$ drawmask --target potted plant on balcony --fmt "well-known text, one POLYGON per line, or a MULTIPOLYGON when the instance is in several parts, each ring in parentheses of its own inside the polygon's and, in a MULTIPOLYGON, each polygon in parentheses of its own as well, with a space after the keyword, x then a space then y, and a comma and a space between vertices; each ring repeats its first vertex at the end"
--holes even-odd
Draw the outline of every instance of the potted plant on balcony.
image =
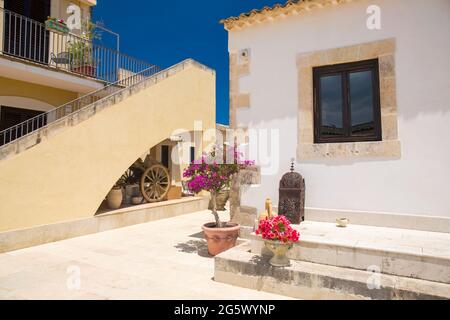
POLYGON ((46 29, 50 31, 54 32, 58 34, 62 34, 63 35, 69 33, 69 29, 67 25, 63 19, 60 19, 49 17, 48 18, 45 22, 46 29))
POLYGON ((299 233, 291 227, 289 220, 284 216, 276 216, 268 217, 260 221, 258 229, 256 230, 256 234, 262 235, 266 248, 273 252, 273 256, 270 261, 271 266, 282 267, 289 266, 290 262, 286 255, 288 251, 292 248, 293 244, 299 241, 299 233))
POLYGON ((225 150, 216 145, 208 155, 203 155, 201 159, 193 162, 184 172, 183 175, 187 180, 187 187, 193 192, 198 193, 202 191, 206 191, 210 193, 212 206, 211 210, 216 222, 205 223, 202 227, 207 244, 209 254, 214 256, 234 246, 235 246, 240 227, 238 224, 229 222, 222 222, 217 211, 217 196, 224 190, 229 188, 233 178, 242 170, 254 164, 255 162, 241 159, 242 155, 234 148, 228 148, 225 150))
POLYGON ((92 22, 88 21, 83 23, 81 36, 77 37, 74 36, 71 40, 68 41, 68 51, 70 55, 71 59, 71 70, 76 73, 77 73, 91 77, 95 77, 96 71, 96 62, 94 58, 94 51, 93 40, 100 39, 100 35, 95 31, 95 26, 92 22))

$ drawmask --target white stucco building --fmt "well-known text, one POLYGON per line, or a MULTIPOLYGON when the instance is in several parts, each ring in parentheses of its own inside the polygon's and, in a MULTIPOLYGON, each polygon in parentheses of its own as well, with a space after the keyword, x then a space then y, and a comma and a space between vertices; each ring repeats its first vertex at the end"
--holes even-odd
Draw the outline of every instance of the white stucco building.
POLYGON ((269 163, 261 157, 261 147, 257 160, 262 169, 261 183, 242 194, 241 205, 262 211, 265 197, 271 197, 276 205, 278 201, 278 184, 282 175, 289 170, 291 157, 296 159, 296 169, 306 180, 306 219, 333 221, 336 216, 345 216, 355 223, 450 232, 450 226, 450 86, 450 0, 358 0, 350 1, 330 0, 304 1, 300 0, 222 20, 229 34, 230 70, 230 123, 233 128, 248 129, 250 142, 261 144, 262 130, 272 130, 273 140, 268 142, 268 148, 273 145, 269 163))

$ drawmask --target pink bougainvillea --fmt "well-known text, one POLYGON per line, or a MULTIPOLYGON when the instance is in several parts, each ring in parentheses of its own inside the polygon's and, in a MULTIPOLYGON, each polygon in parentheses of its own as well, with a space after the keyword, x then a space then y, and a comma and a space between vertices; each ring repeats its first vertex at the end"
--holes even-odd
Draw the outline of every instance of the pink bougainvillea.
POLYGON ((261 221, 257 230, 256 229, 256 234, 261 234, 264 240, 272 240, 279 241, 285 243, 294 243, 299 241, 299 232, 292 228, 288 219, 283 215, 267 218, 261 221))
POLYGON ((187 187, 193 192, 197 193, 203 190, 210 192, 218 192, 229 187, 232 179, 239 171, 253 165, 255 161, 246 160, 242 160, 242 154, 238 152, 235 148, 229 148, 225 150, 221 148, 215 147, 211 153, 207 155, 205 154, 199 159, 190 164, 188 168, 183 173, 183 177, 187 178, 187 187))
POLYGON ((215 146, 209 154, 205 154, 199 159, 191 163, 187 169, 183 172, 183 176, 186 180, 188 189, 196 193, 204 190, 210 192, 212 203, 212 213, 215 217, 216 227, 221 227, 222 223, 216 209, 216 196, 222 191, 230 188, 230 185, 234 177, 242 170, 254 165, 254 161, 246 160, 242 160, 242 154, 234 147, 223 148, 219 146, 215 146))

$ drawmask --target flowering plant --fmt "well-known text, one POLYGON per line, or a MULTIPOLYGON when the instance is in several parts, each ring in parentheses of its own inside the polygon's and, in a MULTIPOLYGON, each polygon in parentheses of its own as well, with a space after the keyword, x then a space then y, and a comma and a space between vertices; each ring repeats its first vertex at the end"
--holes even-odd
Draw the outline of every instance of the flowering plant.
POLYGON ((69 32, 69 29, 66 23, 63 19, 59 19, 50 17, 45 21, 46 29, 59 33, 66 34, 69 32))
POLYGON ((194 161, 183 171, 183 177, 187 179, 187 186, 190 191, 197 193, 204 190, 210 192, 213 204, 213 214, 215 218, 217 227, 221 226, 220 220, 216 208, 216 195, 221 191, 230 187, 231 182, 236 175, 242 170, 254 164, 254 161, 242 160, 242 153, 238 152, 236 148, 223 148, 216 145, 209 154, 203 154, 201 159, 194 161))
POLYGON ((280 215, 281 216, 269 217, 261 221, 257 230, 256 229, 256 234, 261 234, 263 239, 267 240, 271 240, 278 241, 285 243, 294 243, 299 241, 299 232, 292 228, 288 219, 284 216, 280 215))

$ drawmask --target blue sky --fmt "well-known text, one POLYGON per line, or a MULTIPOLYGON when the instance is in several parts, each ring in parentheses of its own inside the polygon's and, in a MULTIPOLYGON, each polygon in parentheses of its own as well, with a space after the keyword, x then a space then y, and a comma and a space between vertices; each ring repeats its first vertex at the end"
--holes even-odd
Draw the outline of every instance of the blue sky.
MULTIPOLYGON (((121 51, 134 57, 139 58, 162 67, 167 67, 187 58, 192 58, 216 70, 217 74, 217 122, 228 125, 228 90, 229 86, 228 67, 228 42, 227 33, 219 23, 220 19, 246 12, 255 8, 259 9, 267 5, 271 5, 284 1, 270 0, 174 0, 169 1, 143 0, 100 0, 94 10, 94 21, 102 21, 105 26, 121 35, 121 51)), ((102 40, 107 45, 114 45, 113 38, 105 35, 102 40)))

